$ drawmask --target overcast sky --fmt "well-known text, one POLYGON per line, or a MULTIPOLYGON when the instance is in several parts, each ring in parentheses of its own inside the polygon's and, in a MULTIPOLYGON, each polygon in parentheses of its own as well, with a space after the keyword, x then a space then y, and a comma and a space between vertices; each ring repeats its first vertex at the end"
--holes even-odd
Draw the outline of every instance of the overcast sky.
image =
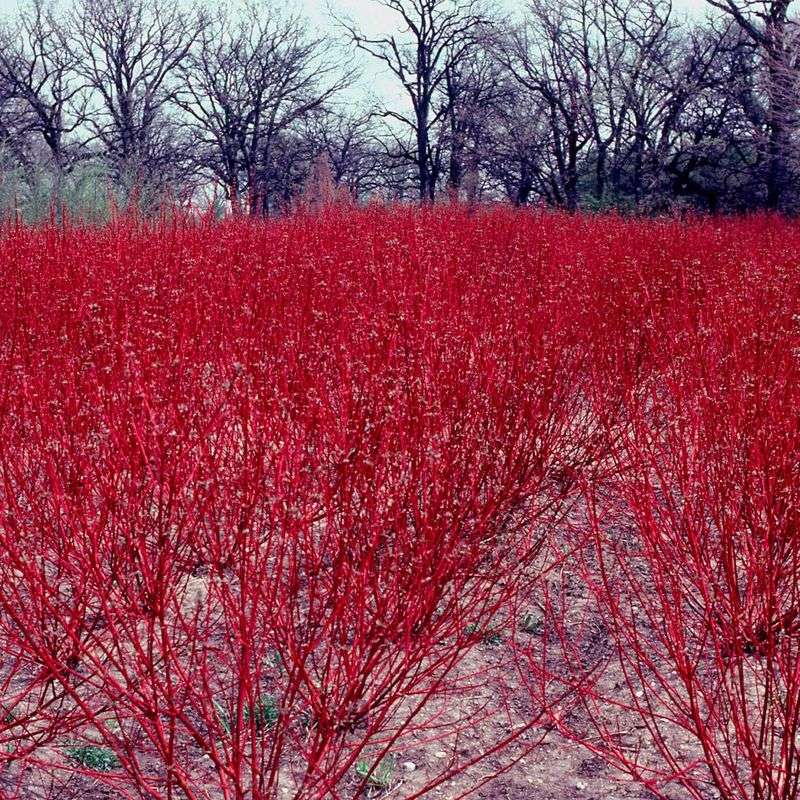
MULTIPOLYGON (((338 16, 353 19, 366 33, 383 33, 397 28, 397 15, 385 8, 376 0, 271 0, 265 0, 264 5, 268 7, 272 4, 279 9, 295 8, 307 17, 309 21, 320 35, 339 35, 339 31, 332 19, 329 8, 338 16)), ((402 102, 402 92, 385 69, 361 52, 353 52, 353 63, 361 69, 361 79, 342 97, 349 102, 355 100, 361 103, 366 96, 402 102)), ((703 15, 708 7, 706 0, 672 0, 676 12, 692 15, 703 15)), ((525 0, 493 0, 493 4, 502 11, 513 13, 524 10, 526 4, 525 0)), ((0 16, 12 16, 20 6, 28 4, 23 0, 0 0, 0 16)), ((55 0, 69 7, 70 0, 55 0)), ((116 0, 106 0, 112 4, 116 0)), ((556 4, 560 0, 551 0, 556 4)))
MULTIPOLYGON (((357 20, 367 20, 372 24, 390 24, 397 18, 391 12, 381 7, 379 3, 374 0, 304 0, 296 0, 296 7, 303 9, 313 21, 323 27, 329 25, 327 7, 329 3, 337 13, 341 12, 350 16, 357 20)), ((706 0, 673 0, 674 8, 678 11, 685 11, 702 14, 708 6, 706 0)), ((517 9, 521 10, 525 8, 526 3, 522 0, 500 0, 498 5, 512 12, 517 9)), ((0 0, 1 3, 9 0, 0 0)), ((558 0, 552 1, 558 4, 558 0)))
MULTIPOLYGON (((373 0, 329 0, 335 10, 345 12, 358 19, 368 19, 378 23, 382 20, 391 20, 391 14, 380 8, 379 4, 373 0)), ((276 6, 293 5, 306 12, 315 23, 325 27, 327 20, 327 0, 289 0, 289 2, 276 2, 276 6)), ((700 11, 706 6, 705 0, 674 0, 676 9, 682 9, 700 11)), ((0 13, 8 14, 15 11, 18 5, 17 0, 0 0, 0 13)), ((524 0, 501 0, 500 5, 510 10, 517 8, 524 8, 524 0)))
MULTIPOLYGON (((323 34, 336 32, 336 26, 331 20, 330 7, 337 16, 353 19, 367 33, 385 32, 397 28, 399 17, 375 0, 293 0, 283 0, 289 5, 302 11, 313 25, 323 34)), ((387 69, 360 52, 354 52, 353 61, 361 70, 361 81, 344 95, 347 100, 363 100, 365 93, 377 99, 389 100, 392 104, 405 101, 402 90, 389 74, 387 69)), ((673 7, 678 14, 684 14, 702 16, 709 7, 706 0, 673 0, 673 7)), ((527 4, 524 0, 494 0, 494 5, 507 12, 523 11, 527 4)), ((551 0, 556 4, 560 0, 551 0)))

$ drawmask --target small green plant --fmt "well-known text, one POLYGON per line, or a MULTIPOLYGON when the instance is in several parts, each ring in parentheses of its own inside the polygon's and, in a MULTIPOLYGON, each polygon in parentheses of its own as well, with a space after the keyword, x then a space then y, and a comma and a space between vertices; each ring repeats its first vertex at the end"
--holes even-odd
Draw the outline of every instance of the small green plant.
POLYGON ((219 723, 227 735, 231 735, 231 727, 229 715, 218 701, 214 700, 213 703, 219 723))
POLYGON ((67 756, 81 766, 99 772, 108 772, 118 768, 121 766, 117 757, 112 751, 101 747, 88 745, 86 746, 80 746, 70 747, 66 749, 67 756))
MULTIPOLYGON (((278 704, 273 696, 265 693, 251 706, 249 705, 244 708, 242 716, 244 723, 249 726, 252 722, 257 732, 263 732, 275 726, 279 716, 278 704)), ((232 730, 231 717, 219 702, 214 701, 214 707, 221 726, 226 734, 230 735, 232 730)))
MULTIPOLYGON (((13 711, 2 705, 0 705, 0 712, 3 716, 2 723, 2 727, 8 729, 18 725, 17 719, 13 711)), ((19 741, 14 742, 10 742, 5 745, 5 752, 12 754, 16 752, 17 748, 23 744, 19 741)))
POLYGON ((274 668, 280 670, 284 670, 284 665, 283 658, 279 650, 275 649, 271 651, 270 660, 274 668))
POLYGON ((355 766, 355 772, 359 778, 366 781, 367 785, 375 789, 386 790, 391 787, 395 771, 395 760, 393 756, 387 755, 376 764, 372 764, 367 760, 358 760, 355 766))
POLYGON ((260 732, 274 727, 278 719, 279 712, 276 700, 271 694, 262 694, 251 709, 250 705, 244 709, 244 719, 248 724, 252 721, 256 730, 260 732))
POLYGON ((470 638, 474 638, 479 637, 482 643, 490 645, 496 645, 502 643, 503 637, 499 631, 489 628, 482 632, 481 632, 476 624, 470 624, 465 627, 464 631, 466 636, 470 638))
POLYGON ((523 632, 538 636, 543 633, 544 626, 543 621, 539 615, 532 612, 529 612, 522 615, 520 622, 520 628, 523 632))

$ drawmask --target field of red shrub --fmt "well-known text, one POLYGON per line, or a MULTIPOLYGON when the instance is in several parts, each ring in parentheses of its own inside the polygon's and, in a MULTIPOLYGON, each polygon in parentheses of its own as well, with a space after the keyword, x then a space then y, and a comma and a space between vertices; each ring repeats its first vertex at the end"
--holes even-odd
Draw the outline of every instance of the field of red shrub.
POLYGON ((116 220, 103 227, 5 227, 0 234, 0 794, 5 798, 146 798, 153 800, 457 796, 491 786, 494 775, 518 770, 546 735, 579 742, 654 796, 794 800, 800 792, 800 224, 774 217, 649 221, 490 209, 369 207, 267 221, 116 220))

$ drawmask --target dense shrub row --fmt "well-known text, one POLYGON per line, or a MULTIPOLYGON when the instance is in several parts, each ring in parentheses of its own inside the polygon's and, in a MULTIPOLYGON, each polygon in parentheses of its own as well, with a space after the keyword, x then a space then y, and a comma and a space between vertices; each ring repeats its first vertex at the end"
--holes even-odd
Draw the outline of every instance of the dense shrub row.
POLYGON ((398 754, 427 742, 450 756, 398 790, 415 797, 491 757, 496 770, 534 746, 548 727, 582 742, 658 794, 680 790, 701 799, 712 785, 726 798, 797 798, 800 719, 799 470, 800 226, 777 218, 677 222, 510 212, 375 207, 265 222, 113 222, 104 227, 5 228, 0 237, 0 695, 0 780, 4 797, 315 798, 377 794, 399 783, 398 754), (504 732, 469 749, 457 745, 461 732, 492 717, 505 719, 504 732), (491 636, 502 640, 502 656, 475 659, 491 636), (466 704, 484 686, 491 686, 495 703, 466 704))

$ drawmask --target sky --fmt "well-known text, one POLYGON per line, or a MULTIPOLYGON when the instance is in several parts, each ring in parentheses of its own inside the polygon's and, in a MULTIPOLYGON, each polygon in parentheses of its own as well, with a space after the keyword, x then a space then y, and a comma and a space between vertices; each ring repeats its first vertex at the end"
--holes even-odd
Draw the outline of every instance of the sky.
MULTIPOLYGON (((357 21, 369 21, 370 25, 381 26, 390 26, 396 18, 394 14, 386 9, 374 0, 297 0, 296 6, 304 11, 312 21, 323 29, 330 26, 327 8, 330 3, 336 13, 342 13, 351 17, 357 21)), ((693 14, 703 14, 708 7, 706 0, 673 0, 673 4, 676 11, 684 11, 693 14)), ((522 0, 500 0, 498 5, 502 8, 512 12, 524 9, 526 3, 522 0)), ((1 4, 10 0, 0 0, 1 4)), ((559 0, 553 0, 556 4, 559 0)))
MULTIPOLYGON (((397 16, 376 0, 271 0, 276 8, 293 8, 301 12, 321 36, 341 36, 340 30, 332 19, 331 12, 340 17, 352 19, 361 29, 370 34, 387 33, 397 29, 397 16)), ((360 52, 354 52, 353 62, 361 71, 360 80, 342 97, 346 102, 363 101, 365 96, 386 101, 402 100, 402 92, 392 79, 387 70, 360 52)), ((706 0, 673 0, 673 6, 676 12, 700 16, 709 8, 706 0)), ((525 0, 494 0, 494 4, 501 10, 513 14, 522 11, 526 5, 525 0)), ((13 16, 20 5, 27 5, 26 0, 0 0, 0 17, 13 16)), ((70 0, 62 0, 68 6, 70 0)), ((551 0, 556 4, 560 0, 551 0)))
MULTIPOLYGON (((391 21, 391 14, 380 7, 378 3, 373 0, 329 0, 335 11, 341 11, 349 14, 358 20, 368 19, 379 24, 382 21, 391 21)), ((320 27, 330 27, 327 21, 327 10, 328 0, 295 0, 294 5, 305 12, 320 27)), ((705 0, 673 0, 676 9, 692 11, 701 13, 706 4, 705 0)), ((0 15, 12 14, 18 6, 18 0, 0 0, 0 15)), ((524 7, 524 0, 501 0, 500 5, 510 10, 524 7)), ((277 2, 276 6, 282 6, 283 2, 277 2)))
MULTIPOLYGON (((293 0, 289 0, 288 4, 302 12, 321 35, 338 34, 337 25, 332 21, 331 10, 337 16, 353 20, 365 33, 372 34, 386 33, 397 29, 398 19, 396 14, 383 6, 376 0, 293 0)), ((353 62, 361 71, 360 81, 342 96, 346 102, 363 101, 366 96, 379 101, 404 104, 406 99, 401 88, 389 73, 386 68, 362 53, 356 51, 353 55, 353 62)), ((672 0, 674 10, 678 15, 703 16, 710 7, 705 0, 672 0)), ((493 4, 501 10, 512 14, 523 11, 527 4, 525 0, 494 0, 493 4)), ((550 0, 556 4, 560 0, 550 0)))

